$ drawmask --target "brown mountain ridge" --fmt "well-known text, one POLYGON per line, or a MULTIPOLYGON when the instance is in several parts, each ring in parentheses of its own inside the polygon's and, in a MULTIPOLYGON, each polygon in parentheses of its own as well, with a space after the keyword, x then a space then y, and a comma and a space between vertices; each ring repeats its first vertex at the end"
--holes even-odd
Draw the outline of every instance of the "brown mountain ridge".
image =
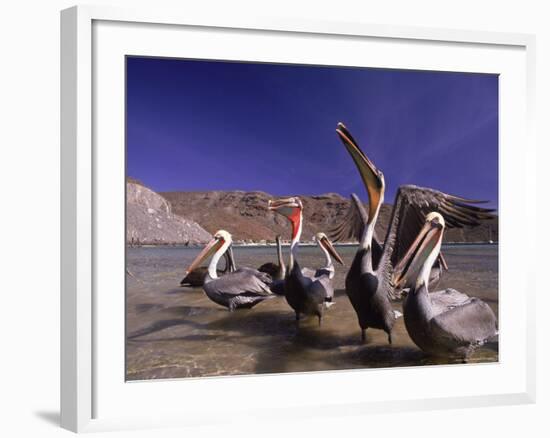
MULTIPOLYGON (((206 192, 162 192, 161 195, 170 202, 174 213, 196 222, 211 234, 222 228, 231 233, 235 241, 253 242, 274 241, 276 235, 281 234, 285 240, 290 237, 290 226, 286 219, 268 210, 268 200, 275 198, 267 193, 259 191, 254 192, 234 191, 210 191, 206 192)), ((335 193, 311 196, 299 195, 304 205, 304 221, 302 241, 310 241, 317 231, 327 232, 344 218, 351 201, 335 193)), ((460 229, 449 229, 445 234, 445 242, 477 242, 498 241, 498 216, 476 227, 460 229)), ((376 227, 378 236, 384 237, 392 207, 390 204, 383 204, 376 227)))

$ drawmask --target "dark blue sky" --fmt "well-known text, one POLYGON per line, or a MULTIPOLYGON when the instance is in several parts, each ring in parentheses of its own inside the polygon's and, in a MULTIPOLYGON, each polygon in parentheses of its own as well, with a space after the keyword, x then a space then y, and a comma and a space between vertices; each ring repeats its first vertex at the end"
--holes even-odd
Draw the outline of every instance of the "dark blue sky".
POLYGON ((345 123, 364 151, 386 175, 386 202, 392 202, 397 186, 408 183, 431 187, 467 197, 488 200, 496 207, 498 199, 498 79, 496 75, 375 69, 220 62, 131 57, 127 59, 127 173, 157 191, 261 190, 275 195, 337 193, 347 196, 354 191, 366 200, 366 193, 352 161, 334 132, 338 121, 345 123))

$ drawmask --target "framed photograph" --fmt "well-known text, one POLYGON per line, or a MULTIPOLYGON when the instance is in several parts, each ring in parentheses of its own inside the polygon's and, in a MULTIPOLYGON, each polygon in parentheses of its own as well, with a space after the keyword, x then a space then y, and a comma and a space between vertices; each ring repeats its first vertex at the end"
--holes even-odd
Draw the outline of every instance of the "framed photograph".
POLYGON ((220 424, 237 415, 257 419, 289 414, 292 418, 419 409, 445 408, 534 402, 534 269, 528 258, 518 256, 534 247, 533 233, 516 232, 534 221, 534 143, 532 137, 534 37, 526 35, 345 23, 210 16, 78 6, 61 12, 62 136, 62 388, 61 424, 74 432, 212 423, 212 408, 220 424))

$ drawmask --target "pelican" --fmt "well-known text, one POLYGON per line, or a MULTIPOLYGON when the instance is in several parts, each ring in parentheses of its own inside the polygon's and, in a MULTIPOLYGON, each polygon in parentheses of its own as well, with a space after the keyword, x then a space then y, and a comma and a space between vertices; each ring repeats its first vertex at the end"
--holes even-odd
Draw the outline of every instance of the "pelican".
POLYGON ((346 278, 346 292, 357 314, 363 343, 366 339, 366 331, 369 327, 384 330, 387 334, 389 343, 392 343, 392 331, 394 324, 400 313, 393 310, 391 300, 398 298, 400 289, 396 288, 391 279, 394 266, 401 260, 415 238, 423 224, 423 218, 430 210, 441 213, 450 227, 477 226, 481 220, 492 217, 491 210, 470 205, 481 202, 443 193, 436 190, 409 185, 399 187, 394 203, 385 239, 381 246, 373 237, 375 225, 384 199, 385 185, 384 175, 361 150, 345 126, 339 122, 336 132, 354 161, 367 190, 369 198, 369 207, 365 225, 362 229, 359 247, 346 278))
POLYGON ((279 295, 284 295, 284 282, 286 274, 286 267, 283 258, 282 251, 281 236, 277 234, 276 238, 277 250, 277 256, 278 264, 270 262, 265 263, 258 268, 258 271, 267 273, 271 276, 272 282, 270 287, 273 292, 279 295))
POLYGON ((203 288, 207 296, 216 303, 225 307, 232 311, 238 308, 250 308, 263 301, 276 296, 271 291, 268 284, 261 280, 259 271, 249 268, 241 268, 233 272, 218 277, 216 269, 217 264, 221 256, 230 248, 232 241, 231 234, 224 230, 220 230, 215 233, 213 238, 195 259, 186 272, 186 275, 196 269, 200 263, 212 255, 212 258, 208 266, 208 271, 204 283, 203 288))
MULTIPOLYGON (((339 241, 353 239, 360 241, 364 229, 367 225, 368 219, 368 214, 365 209, 363 204, 355 193, 352 193, 350 197, 351 201, 344 221, 339 224, 331 230, 331 234, 334 240, 339 241)), ((432 288, 436 287, 441 279, 443 272, 448 270, 448 266, 441 251, 430 272, 429 285, 432 288)), ((373 257, 379 259, 382 253, 382 245, 375 229, 373 233, 372 243, 373 257)), ((408 291, 403 289, 398 295, 405 296, 408 291)), ((448 295, 442 299, 448 299, 448 295)))
POLYGON ((331 281, 334 277, 335 269, 332 261, 331 254, 341 265, 345 265, 339 254, 335 251, 332 243, 329 239, 326 234, 322 232, 317 232, 314 238, 315 241, 325 256, 325 265, 317 270, 313 270, 306 267, 302 268, 302 273, 309 277, 316 277, 327 276, 331 281))
POLYGON ((285 266, 282 254, 281 236, 277 234, 276 238, 277 256, 278 263, 268 262, 261 265, 258 269, 261 272, 267 273, 271 276, 273 280, 284 280, 286 272, 286 266, 285 266))
POLYGON ((231 244, 228 248, 227 252, 229 255, 230 267, 229 272, 246 272, 256 277, 266 284, 272 284, 272 279, 269 274, 250 267, 240 266, 242 267, 237 267, 237 266, 233 252, 233 245, 231 244))
MULTIPOLYGON (((201 266, 190 272, 181 280, 180 285, 183 286, 199 287, 204 285, 204 281, 208 272, 208 266, 201 266)), ((232 262, 230 258, 230 254, 228 251, 223 254, 225 261, 225 266, 223 270, 217 270, 218 275, 224 274, 231 270, 232 262)))
POLYGON ((334 291, 331 282, 332 261, 330 259, 330 254, 340 263, 344 263, 330 241, 323 235, 317 236, 318 244, 328 256, 327 261, 327 266, 317 271, 312 271, 314 275, 305 275, 298 263, 296 256, 301 235, 303 218, 302 214, 303 206, 301 201, 297 196, 273 201, 269 200, 269 209, 283 215, 290 221, 292 228, 292 237, 288 269, 285 279, 284 288, 286 300, 295 312, 297 323, 300 319, 300 315, 312 315, 317 316, 320 326, 324 308, 329 307, 333 300, 334 291))
POLYGON ((434 306, 432 298, 435 294, 429 294, 428 287, 430 271, 440 249, 445 225, 445 221, 442 215, 436 212, 431 212, 426 216, 425 224, 405 256, 401 269, 395 271, 396 281, 411 288, 404 302, 403 308, 405 325, 410 337, 420 349, 429 354, 437 356, 460 357, 465 363, 476 349, 498 334, 496 317, 490 307, 483 300, 455 291, 455 295, 462 295, 462 302, 449 306, 434 306))

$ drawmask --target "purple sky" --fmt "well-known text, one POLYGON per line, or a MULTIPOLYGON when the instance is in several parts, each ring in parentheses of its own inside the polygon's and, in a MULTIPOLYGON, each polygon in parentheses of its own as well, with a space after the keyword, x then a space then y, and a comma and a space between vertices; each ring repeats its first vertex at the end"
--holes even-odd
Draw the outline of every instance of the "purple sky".
POLYGON ((338 193, 347 196, 353 191, 366 200, 366 192, 351 159, 334 132, 338 121, 345 123, 363 150, 384 173, 387 187, 386 202, 392 202, 398 185, 413 184, 430 187, 471 198, 490 200, 490 206, 496 207, 498 200, 498 76, 482 74, 220 62, 130 57, 127 61, 127 174, 140 180, 155 191, 260 190, 276 195, 338 193))

